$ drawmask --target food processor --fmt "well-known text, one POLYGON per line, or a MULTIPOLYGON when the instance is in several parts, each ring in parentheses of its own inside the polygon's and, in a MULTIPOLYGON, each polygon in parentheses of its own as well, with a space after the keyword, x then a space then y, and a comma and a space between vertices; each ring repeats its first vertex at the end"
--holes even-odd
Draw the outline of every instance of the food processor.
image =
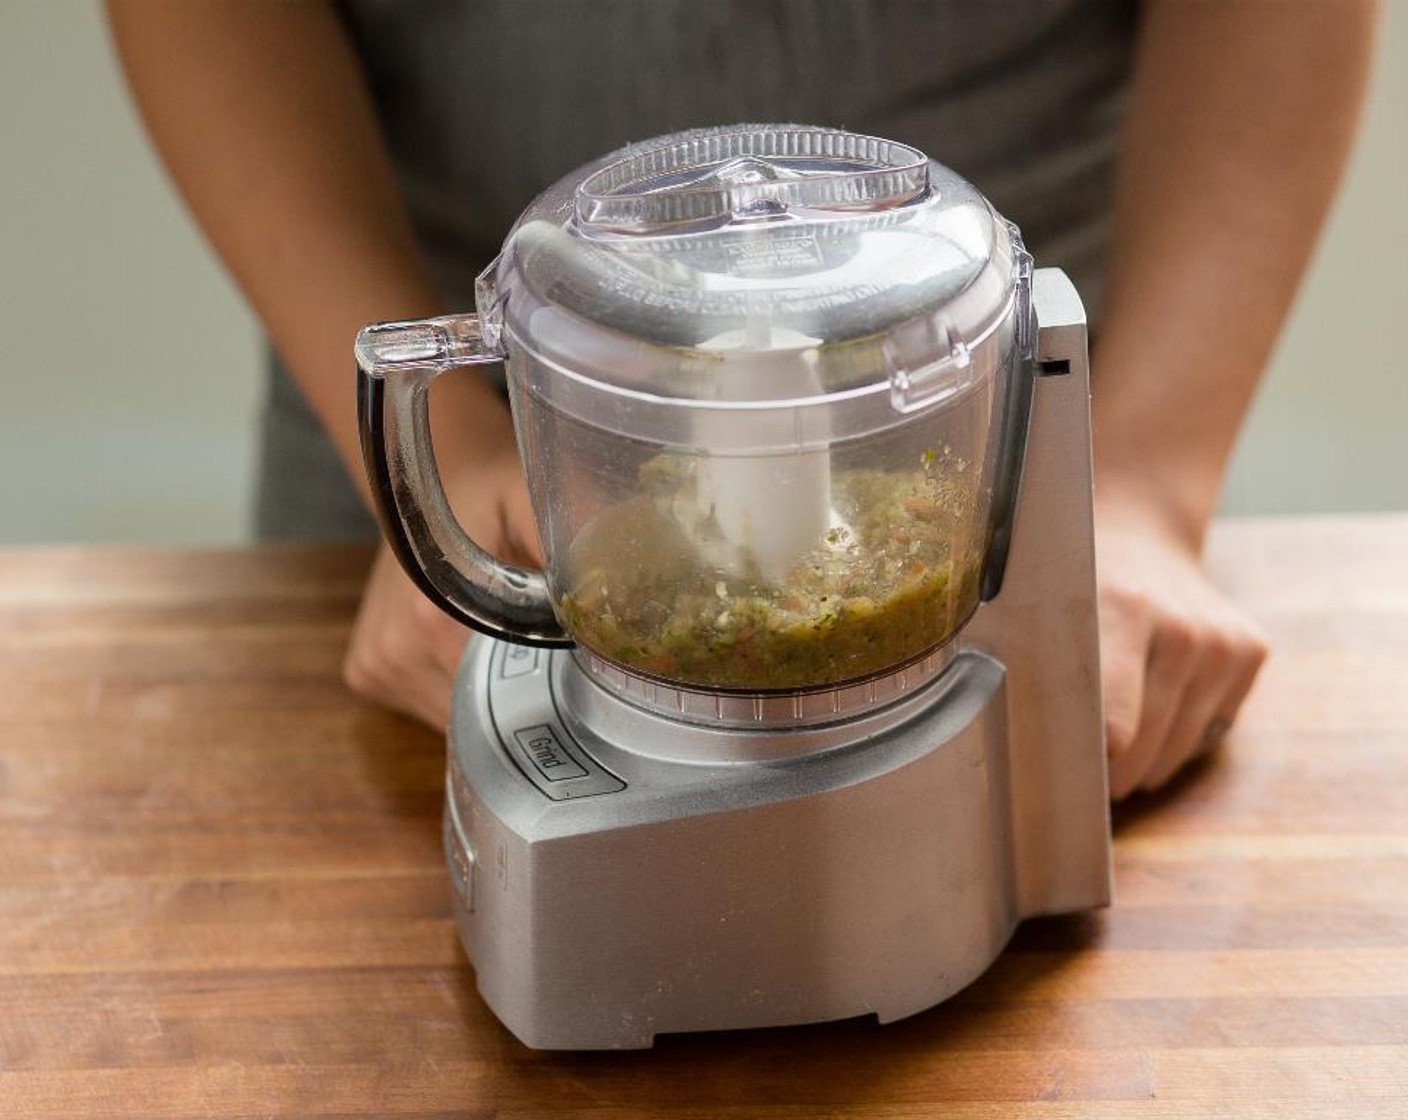
POLYGON ((970 184, 908 145, 842 131, 794 125, 745 125, 680 133, 629 146, 569 175, 531 203, 478 283, 476 313, 366 327, 357 338, 361 443, 386 537, 415 583, 449 614, 492 638, 471 639, 454 685, 444 831, 459 933, 487 1004, 519 1039, 535 1048, 641 1048, 663 1033, 799 1024, 870 1014, 889 1022, 939 1003, 987 969, 1023 917, 1105 906, 1110 894, 1109 824, 1097 646, 1086 325, 1080 299, 1062 272, 1034 269, 1017 231, 970 184), (531 571, 487 554, 455 521, 430 441, 429 386, 444 371, 502 361, 545 565, 531 571))

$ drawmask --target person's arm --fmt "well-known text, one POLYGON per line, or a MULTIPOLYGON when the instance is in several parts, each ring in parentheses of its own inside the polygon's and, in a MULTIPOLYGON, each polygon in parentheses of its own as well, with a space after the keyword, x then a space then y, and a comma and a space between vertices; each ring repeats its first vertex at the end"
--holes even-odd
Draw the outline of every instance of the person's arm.
POLYGON ((1359 113, 1371 54, 1375 8, 1372 2, 1233 4, 1157 0, 1146 4, 1116 184, 1113 255, 1106 290, 1105 317, 1093 364, 1097 546, 1100 570, 1102 654, 1113 797, 1159 786, 1231 724, 1267 652, 1260 631, 1209 584, 1197 563, 1230 450, 1303 273, 1345 162, 1359 113))
MULTIPOLYGON (((357 445, 351 341, 366 322, 433 314, 441 310, 415 243, 358 61, 340 21, 328 3, 274 3, 251 0, 108 0, 113 38, 150 134, 195 217, 247 297, 366 497, 366 483, 357 445)), ((442 726, 448 711, 449 684, 467 633, 428 604, 383 548, 367 590, 346 665, 350 685, 363 694, 442 726)), ((492 389, 476 376, 443 378, 436 390, 435 439, 441 461, 460 464, 461 477, 445 480, 462 520, 487 548, 523 561, 537 548, 507 408, 492 389)))

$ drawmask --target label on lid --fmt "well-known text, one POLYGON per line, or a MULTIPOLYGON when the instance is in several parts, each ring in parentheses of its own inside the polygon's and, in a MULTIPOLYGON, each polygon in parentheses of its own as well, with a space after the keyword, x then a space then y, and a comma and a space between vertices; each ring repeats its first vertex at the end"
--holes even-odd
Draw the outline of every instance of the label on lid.
POLYGON ((792 271, 808 272, 824 267, 824 258, 816 237, 807 232, 750 241, 733 242, 724 246, 729 271, 736 276, 768 275, 773 276, 792 271))

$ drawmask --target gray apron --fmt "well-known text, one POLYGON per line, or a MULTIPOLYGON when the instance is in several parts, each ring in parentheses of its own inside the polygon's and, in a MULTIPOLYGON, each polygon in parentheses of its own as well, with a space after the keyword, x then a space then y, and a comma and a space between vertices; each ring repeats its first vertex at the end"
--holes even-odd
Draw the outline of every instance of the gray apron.
MULTIPOLYGON (((746 121, 789 121, 841 127, 911 143, 974 182, 1003 214, 1018 224, 1039 264, 1065 267, 1097 318, 1117 140, 1131 64, 1137 12, 1133 0, 539 0, 347 0, 339 7, 363 65, 422 250, 448 311, 472 308, 474 277, 496 252, 512 221, 539 191, 575 167, 630 141, 691 127, 746 121)), ((256 526, 260 538, 370 538, 377 533, 318 422, 273 354, 262 422, 256 526)))

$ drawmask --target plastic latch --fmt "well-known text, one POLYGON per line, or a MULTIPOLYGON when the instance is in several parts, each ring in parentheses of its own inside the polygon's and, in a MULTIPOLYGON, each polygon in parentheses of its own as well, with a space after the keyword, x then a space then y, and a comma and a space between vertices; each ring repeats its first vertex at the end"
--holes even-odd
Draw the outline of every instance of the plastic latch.
POLYGON ((496 257, 476 278, 475 285, 476 308, 478 312, 480 336, 486 348, 497 351, 502 348, 501 336, 503 323, 503 316, 497 282, 497 274, 500 258, 496 257))
POLYGON ((1031 360, 1035 354, 1035 316, 1031 298, 1033 278, 1034 258, 1024 247, 1018 227, 1010 221, 1005 221, 1013 249, 1012 273, 1014 297, 1017 301, 1016 338, 1017 353, 1024 360, 1031 360))
POLYGON ((928 406, 969 384, 972 374, 972 354, 963 340, 953 340, 947 354, 913 369, 908 369, 889 343, 885 343, 885 354, 889 371, 891 406, 898 412, 907 414, 928 406))
POLYGON ((421 320, 375 324, 362 329, 355 340, 355 353, 359 368, 372 377, 381 377, 397 371, 433 372, 465 365, 504 361, 505 356, 497 347, 486 342, 478 315, 460 315, 421 320))

